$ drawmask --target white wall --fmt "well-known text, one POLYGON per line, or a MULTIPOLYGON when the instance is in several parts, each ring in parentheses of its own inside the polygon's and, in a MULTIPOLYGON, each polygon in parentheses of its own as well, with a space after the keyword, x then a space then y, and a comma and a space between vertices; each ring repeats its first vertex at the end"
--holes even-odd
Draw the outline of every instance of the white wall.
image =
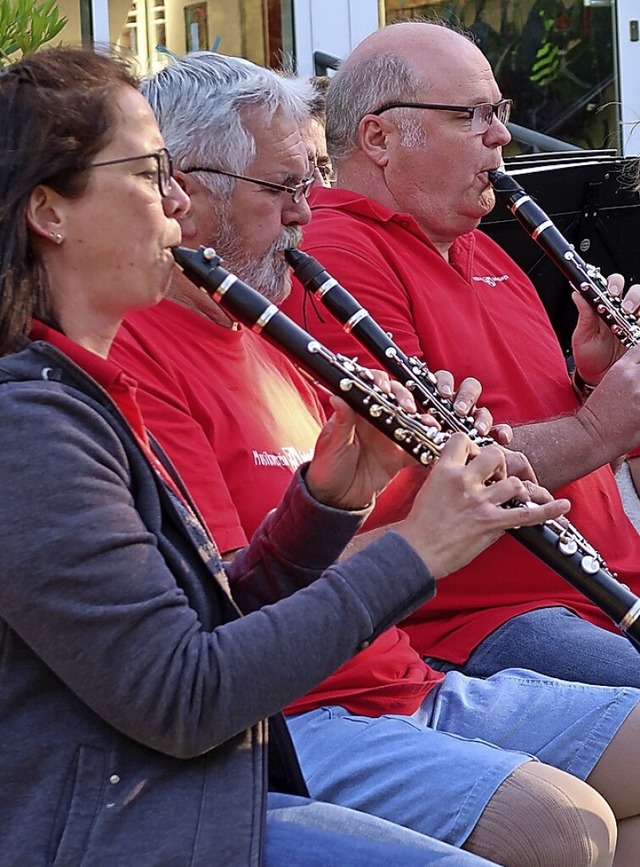
POLYGON ((294 0, 294 24, 298 75, 307 76, 314 74, 313 51, 321 51, 343 59, 365 36, 379 28, 378 7, 378 0, 294 0))
POLYGON ((109 26, 109 7, 108 0, 91 0, 91 6, 93 29, 93 40, 95 44, 101 44, 106 45, 115 42, 119 35, 111 36, 109 26))
POLYGON ((618 37, 618 54, 617 58, 618 74, 618 91, 621 104, 621 142, 624 156, 640 154, 640 2, 636 0, 618 0, 613 14, 617 17, 618 37), (632 29, 637 29, 638 36, 636 42, 632 38, 632 29))

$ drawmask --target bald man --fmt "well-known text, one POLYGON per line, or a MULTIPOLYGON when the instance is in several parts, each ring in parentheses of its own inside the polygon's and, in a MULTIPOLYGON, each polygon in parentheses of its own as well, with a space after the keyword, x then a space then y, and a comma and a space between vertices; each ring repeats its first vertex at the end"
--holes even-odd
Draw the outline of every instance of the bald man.
MULTIPOLYGON (((640 442, 640 349, 624 350, 581 298, 573 346, 580 378, 595 387, 586 401, 571 385, 561 350, 534 287, 514 262, 476 226, 493 207, 495 198, 486 173, 501 166, 502 148, 511 139, 506 126, 511 106, 502 96, 487 59, 466 36, 438 24, 405 23, 378 30, 356 48, 332 80, 327 97, 327 137, 339 189, 316 191, 312 200, 313 217, 302 244, 354 295, 407 354, 423 358, 433 370, 444 366, 458 376, 476 375, 483 383, 483 399, 497 421, 514 424, 513 446, 527 454, 541 483, 572 500, 571 520, 625 582, 640 594, 640 538, 624 512, 609 462, 640 442)), ((526 667, 563 679, 602 684, 640 685, 638 654, 600 610, 510 538, 505 538, 448 580, 433 603, 417 612, 406 626, 414 646, 442 669, 456 668, 483 678, 505 668, 526 667)), ((334 350, 358 355, 364 364, 374 360, 326 314, 320 315, 306 304, 307 327, 334 350)), ((283 309, 295 318, 303 320, 303 292, 298 285, 283 309)), ((637 310, 639 287, 631 287, 625 303, 637 310)), ((389 513, 379 515, 381 522, 396 519, 399 494, 389 513)))

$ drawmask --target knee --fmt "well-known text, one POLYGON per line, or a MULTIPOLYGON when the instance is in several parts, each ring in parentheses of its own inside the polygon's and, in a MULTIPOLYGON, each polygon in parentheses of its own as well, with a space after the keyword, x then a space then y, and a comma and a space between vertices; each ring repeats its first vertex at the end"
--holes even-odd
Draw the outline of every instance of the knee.
POLYGON ((464 848, 507 867, 608 867, 612 864, 616 846, 617 828, 615 818, 607 802, 590 786, 569 774, 539 763, 529 762, 515 770, 499 788, 486 807, 464 848))

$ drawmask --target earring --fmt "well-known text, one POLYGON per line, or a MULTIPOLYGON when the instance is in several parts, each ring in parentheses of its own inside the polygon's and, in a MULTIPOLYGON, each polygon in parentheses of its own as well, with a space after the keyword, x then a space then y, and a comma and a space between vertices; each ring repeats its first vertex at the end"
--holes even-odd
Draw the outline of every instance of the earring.
POLYGON ((59 245, 64 241, 63 236, 60 232, 51 231, 49 234, 56 244, 59 245))

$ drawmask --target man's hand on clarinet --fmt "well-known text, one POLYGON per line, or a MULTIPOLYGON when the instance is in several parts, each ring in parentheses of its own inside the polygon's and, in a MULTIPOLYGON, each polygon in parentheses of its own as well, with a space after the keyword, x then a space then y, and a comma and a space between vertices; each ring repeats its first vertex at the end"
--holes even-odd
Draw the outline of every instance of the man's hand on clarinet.
POLYGON ((441 456, 416 498, 407 518, 394 527, 416 550, 437 580, 465 565, 509 529, 537 524, 563 515, 571 508, 567 499, 554 500, 551 494, 531 481, 533 474, 525 458, 520 455, 514 463, 506 451, 496 444, 480 448, 464 434, 454 434, 443 449, 441 456), (516 508, 501 508, 512 500, 523 504, 516 508), (509 468, 521 472, 523 479, 509 474, 509 468))

